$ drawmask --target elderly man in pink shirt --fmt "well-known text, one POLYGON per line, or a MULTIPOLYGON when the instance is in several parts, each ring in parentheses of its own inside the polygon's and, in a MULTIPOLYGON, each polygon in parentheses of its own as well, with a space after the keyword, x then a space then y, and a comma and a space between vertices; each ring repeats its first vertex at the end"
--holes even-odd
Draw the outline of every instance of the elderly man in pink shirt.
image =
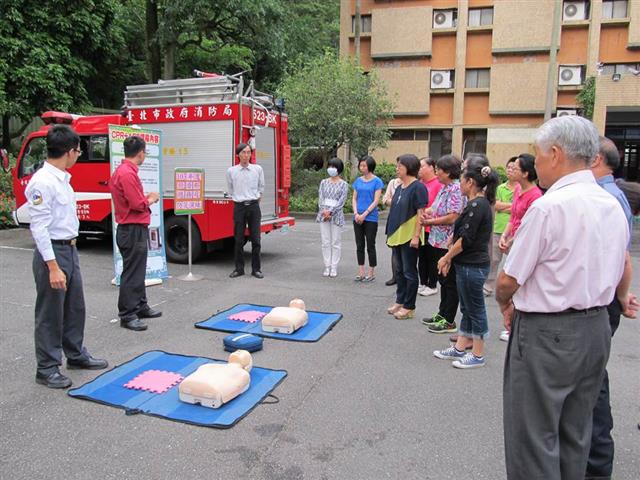
POLYGON ((617 296, 624 312, 628 307, 630 272, 625 266, 626 247, 629 240, 629 228, 620 204, 597 184, 589 168, 598 150, 598 132, 591 122, 580 116, 554 118, 540 127, 535 138, 535 167, 542 187, 548 189, 545 195, 532 204, 525 215, 497 284, 496 297, 504 316, 506 328, 511 331, 504 368, 503 412, 507 479, 512 480, 570 480, 584 478, 590 442, 592 412, 599 392, 609 354, 611 335, 606 306, 617 296))

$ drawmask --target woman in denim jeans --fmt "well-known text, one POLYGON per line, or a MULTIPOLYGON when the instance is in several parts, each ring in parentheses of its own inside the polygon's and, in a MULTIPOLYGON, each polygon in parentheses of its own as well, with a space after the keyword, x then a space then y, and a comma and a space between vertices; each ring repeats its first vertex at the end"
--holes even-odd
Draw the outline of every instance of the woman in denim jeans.
POLYGON ((489 274, 490 262, 489 250, 493 221, 491 205, 495 202, 495 194, 499 179, 495 171, 481 161, 469 160, 462 174, 460 185, 461 191, 468 199, 466 207, 454 224, 453 245, 438 263, 439 272, 446 276, 454 262, 455 266, 457 287, 462 316, 456 344, 443 350, 433 351, 437 358, 454 360, 453 366, 457 368, 475 368, 484 366, 484 340, 488 333, 488 324, 483 286, 489 274), (471 352, 464 353, 469 346, 473 346, 471 352))

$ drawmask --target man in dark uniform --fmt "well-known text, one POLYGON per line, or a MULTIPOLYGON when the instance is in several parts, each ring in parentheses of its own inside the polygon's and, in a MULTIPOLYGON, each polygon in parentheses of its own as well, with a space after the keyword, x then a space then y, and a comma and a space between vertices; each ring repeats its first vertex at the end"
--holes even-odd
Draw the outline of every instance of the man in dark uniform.
POLYGON ((160 200, 157 191, 144 195, 141 181, 138 175, 138 168, 145 160, 146 143, 140 136, 130 136, 123 142, 125 158, 114 172, 108 184, 112 195, 117 226, 116 241, 123 260, 123 270, 121 274, 118 307, 121 327, 136 331, 146 330, 147 326, 143 319, 160 317, 163 313, 149 307, 146 296, 145 281, 149 234, 148 229, 151 217, 150 206, 160 200))
POLYGON ((71 176, 66 170, 73 166, 81 154, 79 136, 67 125, 55 125, 49 129, 46 140, 48 157, 42 168, 35 173, 25 189, 31 219, 30 228, 36 244, 33 261, 33 271, 36 285, 35 330, 35 345, 37 364, 36 382, 51 388, 69 388, 73 382, 59 372, 63 350, 67 360, 67 369, 105 369, 108 365, 106 360, 93 358, 83 346, 85 319, 85 306, 81 272, 75 244, 78 233, 79 221, 77 216, 75 195, 70 183, 71 176))

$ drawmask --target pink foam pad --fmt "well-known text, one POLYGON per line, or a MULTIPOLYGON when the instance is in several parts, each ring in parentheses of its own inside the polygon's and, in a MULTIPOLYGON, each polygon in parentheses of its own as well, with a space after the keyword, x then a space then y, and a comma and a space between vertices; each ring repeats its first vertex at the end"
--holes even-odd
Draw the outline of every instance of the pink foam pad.
POLYGON ((123 386, 127 388, 148 391, 154 393, 164 393, 184 379, 185 378, 176 373, 172 372, 156 370, 148 370, 137 376, 123 386))
POLYGON ((252 310, 248 310, 242 312, 236 313, 229 316, 228 319, 233 320, 241 321, 249 323, 254 323, 262 319, 267 313, 259 311, 252 310))

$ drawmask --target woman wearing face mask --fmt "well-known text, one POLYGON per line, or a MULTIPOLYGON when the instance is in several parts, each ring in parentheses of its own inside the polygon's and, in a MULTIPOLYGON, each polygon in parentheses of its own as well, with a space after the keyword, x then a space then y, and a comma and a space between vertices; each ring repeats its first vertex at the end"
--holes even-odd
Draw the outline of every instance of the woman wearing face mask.
POLYGON ((343 162, 338 158, 333 158, 328 161, 327 172, 329 177, 321 181, 319 188, 319 197, 318 201, 319 211, 316 221, 320 223, 321 240, 324 263, 324 269, 323 276, 337 277, 337 268, 341 254, 341 236, 344 225, 344 217, 343 208, 348 194, 348 184, 340 176, 344 168, 343 162))

